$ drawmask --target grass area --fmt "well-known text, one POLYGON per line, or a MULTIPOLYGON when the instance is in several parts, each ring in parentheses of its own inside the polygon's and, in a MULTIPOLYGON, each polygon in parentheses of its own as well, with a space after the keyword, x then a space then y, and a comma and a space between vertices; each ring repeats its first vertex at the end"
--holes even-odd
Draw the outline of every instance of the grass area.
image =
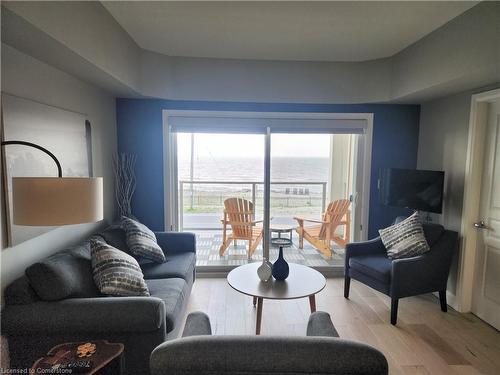
MULTIPOLYGON (((322 212, 321 198, 316 198, 307 199, 287 198, 271 198, 271 211, 273 215, 281 215, 285 216, 290 215, 318 215, 322 212)), ((190 207, 190 201, 188 197, 184 201, 184 208, 183 212, 187 214, 219 213, 223 213, 223 200, 221 201, 215 197, 204 197, 201 199, 195 199, 194 202, 193 207, 190 207)), ((262 200, 257 200, 256 213, 263 210, 262 200)))

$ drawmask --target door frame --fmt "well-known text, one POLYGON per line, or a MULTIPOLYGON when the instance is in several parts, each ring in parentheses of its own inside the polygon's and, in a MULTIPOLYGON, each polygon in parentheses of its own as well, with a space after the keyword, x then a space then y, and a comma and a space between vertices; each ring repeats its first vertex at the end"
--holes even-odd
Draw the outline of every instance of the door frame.
POLYGON ((163 139, 164 147, 163 151, 164 191, 164 204, 165 230, 178 230, 178 212, 179 208, 177 202, 178 189, 176 185, 177 177, 177 165, 174 134, 170 129, 169 120, 169 116, 191 116, 221 118, 219 117, 252 118, 259 119, 270 118, 315 119, 334 120, 353 119, 366 121, 366 130, 364 134, 366 142, 363 145, 363 159, 360 163, 363 169, 361 176, 362 180, 363 192, 361 199, 362 204, 360 226, 358 230, 360 234, 360 240, 368 240, 368 228, 370 197, 371 164, 372 158, 373 128, 374 113, 341 113, 275 112, 229 111, 183 110, 163 110, 163 139), (173 174, 169 173, 173 170, 173 174))
POLYGON ((461 242, 458 267, 456 307, 459 312, 470 312, 472 308, 477 252, 477 244, 479 233, 472 224, 479 219, 483 168, 484 164, 484 146, 487 128, 487 119, 488 103, 500 99, 500 88, 472 95, 469 125, 464 187, 463 210, 461 225, 461 242))

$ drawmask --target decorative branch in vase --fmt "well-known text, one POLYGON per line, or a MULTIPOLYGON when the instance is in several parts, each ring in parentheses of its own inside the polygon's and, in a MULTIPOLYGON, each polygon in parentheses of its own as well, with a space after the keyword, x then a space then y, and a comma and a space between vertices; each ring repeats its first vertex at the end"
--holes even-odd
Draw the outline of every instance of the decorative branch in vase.
POLYGON ((123 153, 114 155, 113 162, 113 169, 115 177, 115 198, 117 203, 119 216, 133 217, 131 210, 131 200, 136 188, 136 184, 135 167, 137 158, 135 154, 123 153))

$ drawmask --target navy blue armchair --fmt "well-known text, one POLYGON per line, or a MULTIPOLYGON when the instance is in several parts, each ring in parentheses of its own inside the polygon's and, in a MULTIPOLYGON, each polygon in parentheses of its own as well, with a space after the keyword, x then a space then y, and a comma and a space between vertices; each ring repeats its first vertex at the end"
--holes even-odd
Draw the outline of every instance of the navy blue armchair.
POLYGON ((364 242, 346 244, 345 265, 345 274, 344 297, 349 299, 350 279, 355 279, 391 297, 391 324, 395 325, 397 321, 398 302, 400 298, 435 292, 439 292, 441 307, 442 312, 447 312, 446 291, 447 281, 452 260, 458 246, 458 232, 446 230, 440 225, 434 224, 423 224, 424 232, 431 251, 419 256, 392 260, 387 257, 386 250, 380 237, 364 242))

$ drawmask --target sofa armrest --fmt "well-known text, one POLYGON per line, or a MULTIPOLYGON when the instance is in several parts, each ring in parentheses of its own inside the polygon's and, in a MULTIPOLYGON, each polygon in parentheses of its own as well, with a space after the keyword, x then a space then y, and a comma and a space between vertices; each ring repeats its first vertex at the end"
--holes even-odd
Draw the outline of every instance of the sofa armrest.
POLYGON ((318 311, 313 313, 310 315, 307 327, 307 336, 312 336, 335 337, 340 337, 334 326, 328 313, 322 311, 318 311))
POLYGON ((163 249, 166 254, 191 252, 196 253, 196 238, 194 233, 184 232, 155 232, 158 244, 163 249))
POLYGON ((182 337, 194 336, 205 335, 210 335, 212 334, 211 330, 211 326, 209 318, 205 313, 201 312, 191 312, 187 317, 185 325, 183 332, 182 337))
POLYGON ((53 302, 39 302, 23 305, 7 305, 2 312, 2 332, 8 335, 39 334, 55 334, 88 332, 111 333, 136 332, 152 332, 161 329, 165 330, 165 323, 166 315, 164 302, 160 299, 155 297, 98 297, 94 298, 76 298, 53 302))

